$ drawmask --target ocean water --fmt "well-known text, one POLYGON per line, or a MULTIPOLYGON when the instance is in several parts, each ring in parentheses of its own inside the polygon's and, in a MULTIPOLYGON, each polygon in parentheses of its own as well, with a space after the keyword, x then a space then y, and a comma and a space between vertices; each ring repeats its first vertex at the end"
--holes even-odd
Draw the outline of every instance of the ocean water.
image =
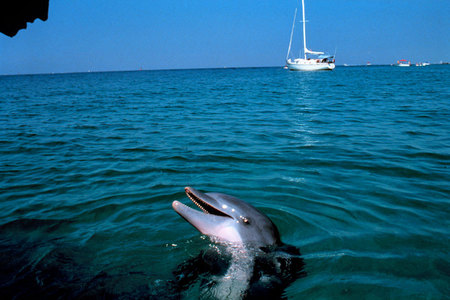
POLYGON ((173 200, 190 203, 184 192, 184 186, 192 186, 202 191, 227 193, 247 201, 268 215, 278 227, 283 241, 300 249, 307 274, 287 287, 283 295, 289 299, 450 299, 450 66, 439 66, 400 68, 388 66, 358 67, 338 67, 332 72, 303 73, 274 68, 155 71, 9 76, 0 76, 0 292, 2 299, 53 298, 182 298, 197 299, 196 289, 176 294, 166 287, 178 265, 214 245, 175 213, 171 206, 173 200))

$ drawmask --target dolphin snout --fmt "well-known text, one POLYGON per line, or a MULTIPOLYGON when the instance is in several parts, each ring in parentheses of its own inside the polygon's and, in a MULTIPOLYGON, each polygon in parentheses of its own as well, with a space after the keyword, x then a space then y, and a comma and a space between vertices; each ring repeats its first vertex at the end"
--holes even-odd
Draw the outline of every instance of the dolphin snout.
POLYGON ((176 209, 176 208, 182 203, 176 200, 172 202, 172 206, 175 211, 176 209))

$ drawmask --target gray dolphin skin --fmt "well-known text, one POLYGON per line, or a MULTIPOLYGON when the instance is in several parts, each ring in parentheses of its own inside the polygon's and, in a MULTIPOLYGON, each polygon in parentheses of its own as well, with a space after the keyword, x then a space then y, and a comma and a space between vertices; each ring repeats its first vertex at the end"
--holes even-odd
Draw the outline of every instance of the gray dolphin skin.
POLYGON ((172 202, 173 209, 188 222, 202 233, 208 236, 219 239, 221 241, 233 243, 248 243, 257 246, 268 246, 282 243, 277 229, 270 219, 248 203, 229 195, 218 193, 203 193, 191 187, 186 187, 185 191, 187 195, 202 211, 195 210, 177 201, 172 202))
POLYGON ((218 193, 203 193, 191 187, 186 187, 185 191, 190 200, 198 206, 200 210, 191 208, 178 201, 172 203, 173 209, 190 224, 203 234, 209 236, 218 246, 210 247, 206 250, 202 250, 200 254, 179 265, 173 273, 176 279, 172 282, 177 291, 189 290, 198 279, 200 283, 199 299, 285 299, 284 290, 293 282, 299 278, 305 276, 303 260, 297 247, 282 244, 277 228, 268 217, 249 204, 239 199, 229 195, 218 193))

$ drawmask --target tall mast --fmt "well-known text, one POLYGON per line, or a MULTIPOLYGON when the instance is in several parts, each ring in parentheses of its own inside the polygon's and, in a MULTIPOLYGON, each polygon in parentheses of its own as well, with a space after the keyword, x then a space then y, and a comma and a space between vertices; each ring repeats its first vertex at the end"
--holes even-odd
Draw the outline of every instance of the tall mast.
POLYGON ((304 58, 307 59, 306 55, 307 51, 306 44, 306 35, 305 22, 306 24, 305 19, 305 11, 304 0, 302 0, 302 6, 303 22, 303 33, 304 49, 304 58))
POLYGON ((291 47, 292 42, 293 34, 295 23, 297 12, 297 7, 295 10, 293 23, 291 31, 290 40, 288 50, 286 57, 286 61, 287 61, 290 53, 291 47))

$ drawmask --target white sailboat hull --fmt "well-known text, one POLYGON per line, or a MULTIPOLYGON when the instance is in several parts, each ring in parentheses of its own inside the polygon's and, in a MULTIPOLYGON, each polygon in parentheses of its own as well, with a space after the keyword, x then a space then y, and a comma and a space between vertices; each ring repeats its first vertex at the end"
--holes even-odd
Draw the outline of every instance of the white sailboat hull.
POLYGON ((297 71, 314 71, 327 70, 331 71, 335 68, 335 64, 330 62, 316 62, 316 60, 312 60, 296 59, 295 61, 287 60, 287 65, 290 70, 297 71))

